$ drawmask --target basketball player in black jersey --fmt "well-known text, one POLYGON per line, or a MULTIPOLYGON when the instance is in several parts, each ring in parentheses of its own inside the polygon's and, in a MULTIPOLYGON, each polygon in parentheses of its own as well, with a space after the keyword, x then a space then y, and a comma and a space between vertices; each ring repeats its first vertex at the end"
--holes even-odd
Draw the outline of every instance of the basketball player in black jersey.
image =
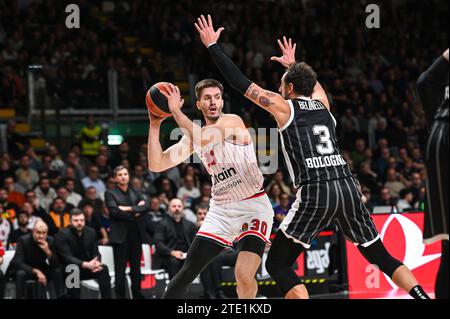
POLYGON ((399 286, 418 299, 429 299, 408 268, 389 254, 383 244, 367 209, 361 201, 362 195, 338 147, 335 128, 336 122, 329 111, 330 106, 325 92, 316 78, 316 74, 308 64, 295 62, 295 46, 284 38, 284 43, 278 42, 283 53, 283 57, 271 59, 283 64, 287 69, 281 80, 280 94, 265 90, 247 79, 216 42, 224 28, 214 29, 210 15, 207 19, 202 15, 195 25, 203 43, 208 49, 215 63, 230 85, 239 91, 250 100, 272 114, 279 128, 282 150, 292 181, 298 190, 295 202, 281 225, 270 250, 266 264, 266 268, 286 298, 308 298, 307 290, 291 267, 300 253, 309 248, 311 242, 321 230, 335 222, 347 238, 358 245, 359 250, 368 261, 375 264, 399 286))
POLYGON ((417 90, 424 109, 425 114, 431 130, 427 146, 426 158, 427 176, 427 201, 424 232, 424 242, 427 244, 438 240, 442 240, 442 254, 440 266, 437 276, 435 288, 436 299, 449 299, 449 235, 448 228, 449 204, 448 200, 449 182, 449 173, 448 169, 449 155, 449 50, 447 49, 426 71, 421 74, 417 82, 417 90))

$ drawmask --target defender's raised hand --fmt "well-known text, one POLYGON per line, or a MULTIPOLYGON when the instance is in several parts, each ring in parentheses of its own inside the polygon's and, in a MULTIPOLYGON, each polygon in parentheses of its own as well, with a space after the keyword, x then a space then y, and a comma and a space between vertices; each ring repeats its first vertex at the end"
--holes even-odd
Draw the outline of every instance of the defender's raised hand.
POLYGON ((296 43, 292 44, 292 41, 290 37, 288 41, 284 35, 283 38, 283 43, 278 39, 277 41, 283 55, 280 57, 271 56, 271 61, 275 61, 280 63, 287 68, 292 64, 295 63, 295 57, 296 43))
POLYGON ((208 19, 207 21, 203 15, 201 15, 201 17, 197 19, 197 23, 195 23, 195 26, 200 36, 200 38, 203 44, 207 47, 216 42, 219 38, 221 33, 224 29, 223 27, 218 28, 218 30, 214 32, 214 29, 211 17, 208 13, 208 19))

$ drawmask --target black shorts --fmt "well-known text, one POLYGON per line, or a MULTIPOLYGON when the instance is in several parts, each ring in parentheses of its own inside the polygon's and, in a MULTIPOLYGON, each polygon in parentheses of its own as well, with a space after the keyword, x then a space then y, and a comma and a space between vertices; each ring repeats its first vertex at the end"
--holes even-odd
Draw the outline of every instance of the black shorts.
POLYGON ((427 190, 427 200, 425 209, 424 230, 424 239, 425 243, 431 243, 437 240, 449 239, 448 225, 449 203, 449 199, 448 195, 449 189, 449 172, 448 168, 449 156, 449 125, 448 121, 442 121, 438 120, 433 123, 427 146, 426 159, 427 176, 428 175, 426 186, 427 190))
POLYGON ((378 232, 370 216, 369 212, 361 200, 362 195, 357 186, 357 181, 352 177, 345 178, 308 184, 301 186, 297 193, 296 199, 280 227, 287 237, 291 238, 296 242, 301 243, 305 248, 309 248, 311 242, 322 230, 332 224, 337 225, 340 231, 350 240, 356 244, 360 244, 364 246, 368 246, 379 238, 378 232))

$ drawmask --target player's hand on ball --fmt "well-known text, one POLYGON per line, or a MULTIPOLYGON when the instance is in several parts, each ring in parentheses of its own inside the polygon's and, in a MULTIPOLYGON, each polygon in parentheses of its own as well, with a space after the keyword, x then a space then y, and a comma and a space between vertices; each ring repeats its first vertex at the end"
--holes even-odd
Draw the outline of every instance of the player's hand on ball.
POLYGON ((180 90, 177 86, 171 85, 168 91, 170 91, 168 93, 164 92, 160 92, 167 98, 168 102, 168 106, 171 113, 174 114, 180 110, 184 103, 184 99, 181 98, 180 90))
POLYGON ((148 114, 149 114, 150 124, 152 125, 156 125, 161 124, 162 121, 166 119, 166 118, 156 116, 149 111, 148 114))
POLYGON ((218 28, 218 30, 214 31, 212 20, 210 15, 208 15, 208 21, 202 14, 201 17, 197 19, 197 23, 195 23, 195 26, 200 36, 200 38, 203 44, 207 47, 212 44, 218 41, 219 38, 221 33, 224 29, 223 27, 218 28))
POLYGON ((280 57, 271 56, 271 61, 275 61, 280 63, 287 68, 288 67, 292 64, 295 63, 295 57, 296 43, 292 44, 292 41, 290 37, 288 41, 284 35, 283 38, 283 42, 281 42, 279 38, 277 41, 279 46, 281 50, 283 55, 280 57))

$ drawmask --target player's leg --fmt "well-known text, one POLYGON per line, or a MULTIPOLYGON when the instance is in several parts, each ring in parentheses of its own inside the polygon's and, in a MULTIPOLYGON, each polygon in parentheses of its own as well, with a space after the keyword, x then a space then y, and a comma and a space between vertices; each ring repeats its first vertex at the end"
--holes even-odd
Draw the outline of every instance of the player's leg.
POLYGON ((435 294, 437 299, 448 299, 449 291, 448 236, 449 196, 448 198, 449 182, 449 172, 448 168, 449 154, 449 144, 448 123, 435 122, 432 128, 427 147, 427 156, 426 160, 427 178, 426 182, 427 196, 427 200, 425 208, 424 229, 424 239, 425 243, 431 243, 438 239, 442 239, 442 251, 440 267, 436 277, 435 294), (447 239, 444 238, 447 233, 447 239))
POLYGON ((337 216, 338 222, 343 233, 352 241, 359 244, 358 249, 369 262, 378 266, 380 270, 390 277, 394 283, 406 291, 412 296, 417 299, 429 298, 423 290, 410 270, 402 263, 389 254, 384 245, 379 237, 378 232, 370 216, 369 212, 361 200, 361 194, 353 178, 347 178, 340 182, 342 186, 340 190, 343 208, 337 216))
POLYGON ((302 244, 294 242, 293 239, 289 238, 279 229, 269 251, 265 266, 267 271, 276 282, 283 295, 288 299, 308 299, 308 293, 305 286, 295 272, 292 267, 293 264, 300 254, 307 249, 302 244))
POLYGON ((162 297, 165 299, 176 299, 183 298, 185 295, 188 287, 192 282, 209 263, 218 255, 223 251, 224 247, 219 243, 200 236, 196 236, 188 251, 186 259, 182 268, 170 282, 167 287, 162 297))
POLYGON ((442 250, 441 261, 439 269, 436 280, 435 291, 436 295, 436 299, 449 299, 449 240, 442 240, 442 250))
POLYGON ((263 240, 255 236, 250 235, 240 239, 238 246, 239 252, 235 267, 235 274, 237 285, 237 294, 240 299, 252 299, 256 297, 258 286, 255 277, 257 271, 261 263, 261 260, 266 244, 263 240))
POLYGON ((288 214, 282 223, 269 252, 266 264, 266 268, 269 273, 276 282, 282 293, 287 299, 303 299, 308 298, 307 290, 292 268, 293 263, 303 251, 309 248, 311 242, 323 228, 329 225, 337 212, 338 204, 337 183, 334 181, 329 181, 318 184, 308 184, 300 188, 296 196, 297 198, 288 214))

